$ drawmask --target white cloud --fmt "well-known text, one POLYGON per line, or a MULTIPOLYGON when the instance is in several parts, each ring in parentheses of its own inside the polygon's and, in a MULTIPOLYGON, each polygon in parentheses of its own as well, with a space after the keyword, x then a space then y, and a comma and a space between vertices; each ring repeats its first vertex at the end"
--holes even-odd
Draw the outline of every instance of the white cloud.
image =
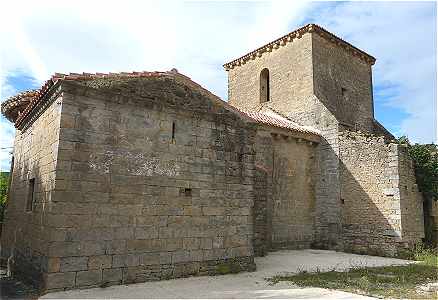
POLYGON ((0 170, 3 171, 7 171, 9 170, 11 155, 12 148, 8 148, 12 145, 13 145, 14 131, 12 126, 9 125, 5 119, 1 118, 0 121, 0 130, 1 134, 0 141, 0 170))
POLYGON ((400 121, 399 128, 399 134, 406 134, 413 141, 426 143, 434 141, 436 136, 436 50, 436 2, 370 2, 366 3, 350 2, 344 2, 330 5, 323 5, 309 16, 328 30, 333 32, 377 58, 377 62, 373 69, 374 91, 381 86, 391 86, 387 90, 392 96, 385 99, 383 104, 407 113, 408 117, 400 121))
POLYGON ((300 14, 310 4, 303 2, 293 3, 288 1, 266 2, 252 2, 233 3, 229 2, 133 1, 56 1, 44 1, 30 2, 12 1, 4 5, 0 16, 1 34, 1 42, 5 41, 2 53, 3 67, 7 73, 18 68, 26 70, 41 82, 54 72, 95 72, 141 70, 169 70, 174 67, 194 78, 221 96, 226 96, 226 75, 221 65, 227 61, 289 30, 289 23, 297 20, 300 14))
MULTIPOLYGON (((12 149, 9 147, 12 147, 14 138, 14 128, 12 124, 3 117, 3 115, 0 115, 0 171, 8 171, 10 166, 11 153, 12 149)), ((9 84, 6 83, 0 72, 0 99, 6 98, 11 96, 15 94, 16 92, 15 88, 9 84)), ((1 70, 1 64, 0 67, 1 70)))

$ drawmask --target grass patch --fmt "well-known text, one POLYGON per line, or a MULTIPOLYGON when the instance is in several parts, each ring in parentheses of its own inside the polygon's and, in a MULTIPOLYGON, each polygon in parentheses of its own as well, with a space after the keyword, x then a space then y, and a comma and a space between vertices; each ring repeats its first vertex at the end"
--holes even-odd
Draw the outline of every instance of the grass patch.
POLYGON ((436 250, 423 250, 414 253, 414 258, 420 262, 402 266, 370 267, 356 267, 344 272, 334 270, 326 272, 317 271, 313 273, 302 271, 297 274, 288 276, 276 276, 268 280, 275 283, 282 281, 288 281, 302 287, 316 287, 339 290, 377 297, 406 298, 416 299, 421 298, 437 299, 437 292, 420 292, 417 286, 432 282, 438 282, 438 255, 436 250))

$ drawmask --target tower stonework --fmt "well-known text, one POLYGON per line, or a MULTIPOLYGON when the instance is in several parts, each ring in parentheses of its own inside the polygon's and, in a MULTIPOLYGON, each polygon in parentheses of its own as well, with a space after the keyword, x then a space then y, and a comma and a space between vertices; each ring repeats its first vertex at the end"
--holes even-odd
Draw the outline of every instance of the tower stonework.
MULTIPOLYGON (((394 205, 381 200, 380 196, 385 194, 384 189, 392 189, 395 181, 396 190, 400 188, 398 169, 388 172, 399 156, 405 160, 409 160, 405 152, 399 150, 399 145, 387 146, 394 138, 374 117, 372 82, 372 66, 375 62, 375 58, 328 32, 317 25, 309 24, 224 65, 228 73, 229 103, 243 110, 260 111, 273 110, 301 125, 318 129, 321 135, 321 141, 317 149, 319 173, 315 186, 315 230, 313 246, 323 248, 367 251, 378 242, 366 240, 356 249, 350 241, 346 241, 344 232, 351 233, 351 227, 356 234, 359 228, 376 231, 383 236, 385 225, 371 230, 365 221, 359 221, 346 217, 359 206, 358 202, 365 194, 368 204, 367 211, 377 206, 377 211, 385 211, 381 217, 384 225, 388 219, 398 219, 387 226, 398 232, 396 228, 401 228, 401 217, 406 212, 387 208, 394 205), (378 143, 384 152, 362 153, 372 166, 375 159, 383 161, 382 172, 382 188, 374 195, 372 189, 362 188, 362 183, 367 187, 369 177, 381 175, 370 172, 363 181, 354 179, 354 186, 347 178, 345 170, 351 156, 347 156, 347 165, 343 161, 343 156, 358 147, 356 139, 351 137, 356 134, 382 137, 378 143), (259 83, 260 72, 265 69, 269 70, 269 100, 260 103, 260 93, 264 92, 259 83), (343 132, 347 132, 346 136, 340 145, 340 138, 343 132), (351 201, 353 206, 345 205, 351 201)), ((400 197, 399 202, 415 202, 414 206, 422 213, 421 202, 421 195, 400 197)), ((375 147, 374 140, 365 138, 359 147, 375 147)), ((414 226, 417 233, 422 231, 423 226, 420 219, 414 226)), ((405 173, 407 181, 415 182, 415 178, 405 173)), ((397 234, 389 234, 392 242, 397 234)), ((389 253, 397 251, 391 245, 389 253)), ((387 200, 392 194, 381 196, 387 200)), ((349 234, 347 239, 358 238, 349 234)), ((423 236, 419 233, 417 241, 423 236)))

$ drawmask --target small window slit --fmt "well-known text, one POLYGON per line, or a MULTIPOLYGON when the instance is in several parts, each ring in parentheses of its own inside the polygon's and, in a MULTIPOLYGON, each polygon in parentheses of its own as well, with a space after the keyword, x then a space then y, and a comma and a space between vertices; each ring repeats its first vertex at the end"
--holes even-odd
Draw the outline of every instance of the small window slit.
POLYGON ((175 122, 172 122, 172 140, 171 138, 172 143, 175 143, 175 136, 176 130, 176 126, 175 122))

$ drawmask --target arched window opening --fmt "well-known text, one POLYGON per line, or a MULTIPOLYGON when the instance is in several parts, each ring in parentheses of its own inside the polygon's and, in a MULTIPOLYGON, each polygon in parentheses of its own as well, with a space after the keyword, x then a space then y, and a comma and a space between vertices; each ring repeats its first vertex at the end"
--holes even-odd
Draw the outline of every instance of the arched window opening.
POLYGON ((269 101, 270 101, 270 89, 269 70, 266 68, 262 70, 260 74, 260 102, 263 103, 269 101))

